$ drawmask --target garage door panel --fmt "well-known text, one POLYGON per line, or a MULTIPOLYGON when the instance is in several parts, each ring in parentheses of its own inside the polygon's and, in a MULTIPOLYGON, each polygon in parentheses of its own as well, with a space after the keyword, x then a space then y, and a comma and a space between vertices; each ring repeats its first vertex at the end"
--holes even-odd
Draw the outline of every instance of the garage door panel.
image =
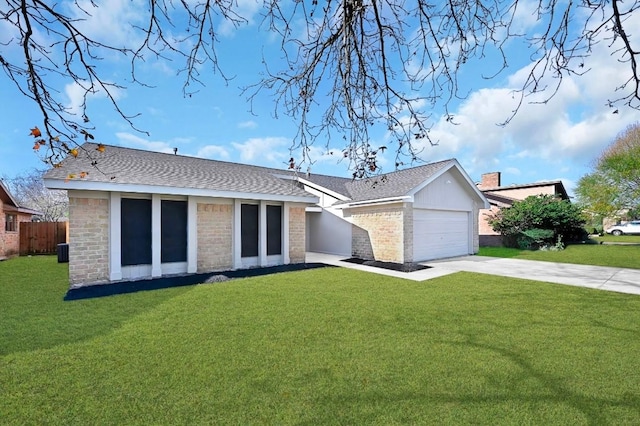
POLYGON ((414 209, 414 259, 418 261, 464 255, 469 254, 469 247, 470 241, 469 212, 428 210, 424 209, 414 209))

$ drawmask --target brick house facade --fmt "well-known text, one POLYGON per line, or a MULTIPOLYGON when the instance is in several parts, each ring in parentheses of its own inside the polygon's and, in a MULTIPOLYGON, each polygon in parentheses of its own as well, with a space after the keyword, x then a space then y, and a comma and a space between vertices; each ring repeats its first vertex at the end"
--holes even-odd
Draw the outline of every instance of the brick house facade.
POLYGON ((62 162, 61 167, 50 170, 45 176, 45 185, 51 189, 66 189, 70 198, 69 227, 69 267, 70 285, 75 286, 258 267, 303 263, 308 249, 392 262, 403 263, 476 253, 478 249, 478 209, 490 205, 456 160, 446 160, 361 180, 309 174, 300 175, 296 172, 109 146, 103 156, 88 142, 79 156, 62 162), (89 169, 93 161, 98 161, 102 169, 114 171, 112 176, 94 173, 68 181, 67 176, 72 170, 89 169))
POLYGON ((502 246, 502 237, 498 232, 494 231, 489 222, 490 218, 502 209, 510 206, 516 201, 523 200, 529 196, 552 195, 565 199, 570 199, 561 181, 547 181, 525 184, 520 184, 505 186, 501 185, 501 172, 484 173, 481 177, 481 182, 477 183, 477 187, 486 196, 490 204, 490 209, 481 209, 479 213, 479 241, 481 246, 502 246))
POLYGON ((20 223, 25 222, 31 222, 34 215, 39 215, 40 212, 19 206, 5 185, 0 180, 0 259, 18 255, 20 248, 20 223))

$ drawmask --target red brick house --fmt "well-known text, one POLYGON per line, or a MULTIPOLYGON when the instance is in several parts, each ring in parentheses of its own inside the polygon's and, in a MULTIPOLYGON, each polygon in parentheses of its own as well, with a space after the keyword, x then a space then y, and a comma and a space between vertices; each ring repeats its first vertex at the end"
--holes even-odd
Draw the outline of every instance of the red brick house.
POLYGON ((40 212, 19 206, 18 204, 2 181, 0 181, 0 260, 18 254, 20 241, 19 235, 21 222, 31 222, 33 216, 40 214, 40 212))
POLYGON ((569 197, 563 184, 560 180, 546 181, 524 184, 517 184, 506 186, 501 185, 501 172, 490 172, 482 175, 481 182, 476 184, 478 188, 485 196, 491 205, 491 209, 481 209, 479 215, 479 238, 480 246, 500 246, 503 242, 500 234, 494 231, 488 221, 491 216, 496 213, 502 208, 509 207, 516 201, 523 200, 529 196, 544 195, 554 195, 564 200, 568 200, 569 197))

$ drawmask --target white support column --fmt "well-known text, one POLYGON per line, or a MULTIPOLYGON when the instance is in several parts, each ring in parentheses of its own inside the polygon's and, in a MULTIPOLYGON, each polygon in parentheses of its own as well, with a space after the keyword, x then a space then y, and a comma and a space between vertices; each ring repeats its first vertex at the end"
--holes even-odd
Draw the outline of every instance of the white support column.
POLYGON ((290 264, 289 245, 290 247, 289 232, 289 214, 290 202, 284 202, 283 209, 283 225, 282 230, 283 234, 282 238, 283 244, 282 251, 283 249, 283 260, 284 264, 290 264))
POLYGON ((234 202, 233 219, 233 238, 232 242, 233 254, 233 261, 234 269, 239 269, 242 267, 241 248, 241 200, 235 198, 234 202))
POLYGON ((118 192, 110 192, 109 213, 109 279, 113 281, 122 280, 121 257, 121 194, 118 192))
POLYGON ((267 223, 266 202, 263 200, 261 200, 259 206, 259 266, 267 266, 267 223))
POLYGON ((161 255, 161 200, 159 194, 152 194, 152 218, 151 222, 152 230, 152 264, 151 277, 158 277, 162 276, 161 255))
POLYGON ((198 255, 197 248, 197 202, 194 196, 189 196, 188 198, 187 227, 188 225, 187 234, 187 273, 197 273, 197 259, 198 255))

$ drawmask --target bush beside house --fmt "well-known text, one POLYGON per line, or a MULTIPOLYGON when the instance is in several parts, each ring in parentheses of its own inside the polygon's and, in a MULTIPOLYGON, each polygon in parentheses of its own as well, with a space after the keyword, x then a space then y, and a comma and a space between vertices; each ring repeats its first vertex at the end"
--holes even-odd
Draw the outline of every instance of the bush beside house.
POLYGON ((494 230, 501 233, 503 237, 503 244, 508 247, 528 248, 538 248, 544 246, 560 246, 565 243, 583 240, 586 235, 584 228, 585 222, 580 208, 566 200, 550 195, 542 195, 540 196, 530 196, 521 201, 514 202, 511 207, 502 209, 494 214, 489 221, 494 230))

